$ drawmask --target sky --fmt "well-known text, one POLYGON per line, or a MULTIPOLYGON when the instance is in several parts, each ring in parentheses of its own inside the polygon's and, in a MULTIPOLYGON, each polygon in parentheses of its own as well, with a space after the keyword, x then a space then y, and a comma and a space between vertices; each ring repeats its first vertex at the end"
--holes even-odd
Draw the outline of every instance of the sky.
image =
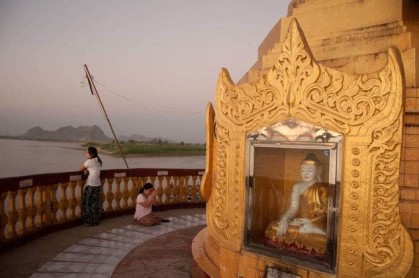
POLYGON ((113 135, 95 97, 91 95, 85 76, 83 65, 87 65, 94 78, 98 91, 111 123, 117 136, 135 134, 191 143, 205 143, 205 114, 208 102, 213 102, 218 75, 223 67, 228 69, 234 82, 238 82, 257 60, 257 48, 278 21, 287 14, 289 0, 266 0, 262 1, 246 0, 212 1, 190 0, 71 0, 0 0, 0 135, 22 135, 29 129, 36 126, 52 131, 64 126, 99 126, 109 136, 113 135))

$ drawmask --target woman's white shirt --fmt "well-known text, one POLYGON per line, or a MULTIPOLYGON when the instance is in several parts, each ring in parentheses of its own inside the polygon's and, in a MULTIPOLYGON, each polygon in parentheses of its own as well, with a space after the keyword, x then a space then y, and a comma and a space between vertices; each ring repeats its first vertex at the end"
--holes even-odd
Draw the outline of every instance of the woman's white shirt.
POLYGON ((86 181, 86 185, 95 186, 99 186, 101 185, 100 178, 100 170, 101 166, 99 161, 98 158, 93 158, 85 161, 84 165, 89 172, 89 174, 86 181))
POLYGON ((143 194, 139 194, 137 197, 136 202, 136 209, 135 213, 134 218, 138 220, 144 216, 152 212, 152 206, 146 207, 142 206, 140 203, 147 201, 147 199, 143 194))

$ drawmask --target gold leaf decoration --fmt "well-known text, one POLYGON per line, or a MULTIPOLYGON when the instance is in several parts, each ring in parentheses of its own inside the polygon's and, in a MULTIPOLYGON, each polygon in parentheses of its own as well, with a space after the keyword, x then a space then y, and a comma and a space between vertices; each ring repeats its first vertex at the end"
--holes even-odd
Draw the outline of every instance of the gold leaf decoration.
MULTIPOLYGON (((232 81, 227 70, 222 68, 217 84, 213 122, 207 123, 207 128, 213 131, 210 151, 212 155, 211 170, 205 173, 211 176, 212 186, 207 208, 207 219, 212 237, 219 241, 219 245, 230 250, 239 250, 243 247, 244 225, 240 215, 245 211, 245 182, 246 138, 251 132, 289 119, 293 119, 343 134, 345 147, 342 171, 340 212, 338 233, 339 243, 336 269, 339 277, 372 277, 387 274, 391 277, 406 275, 413 260, 412 242, 401 222, 399 214, 399 189, 398 184, 400 156, 401 151, 403 83, 397 50, 389 49, 387 66, 375 74, 351 75, 318 64, 313 57, 296 20, 293 20, 274 66, 256 82, 236 85, 232 81)), ((276 263, 284 263, 279 259, 276 263)))

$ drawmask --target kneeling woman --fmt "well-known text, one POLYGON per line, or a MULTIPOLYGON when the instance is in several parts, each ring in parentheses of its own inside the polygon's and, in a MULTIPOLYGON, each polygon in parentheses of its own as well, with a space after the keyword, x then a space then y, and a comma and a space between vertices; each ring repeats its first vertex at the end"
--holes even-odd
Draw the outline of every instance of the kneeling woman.
POLYGON ((160 216, 152 212, 152 205, 154 201, 155 196, 157 195, 157 191, 156 191, 151 183, 145 183, 140 190, 139 194, 136 201, 136 209, 134 217, 137 224, 150 226, 160 224, 162 220, 160 216))

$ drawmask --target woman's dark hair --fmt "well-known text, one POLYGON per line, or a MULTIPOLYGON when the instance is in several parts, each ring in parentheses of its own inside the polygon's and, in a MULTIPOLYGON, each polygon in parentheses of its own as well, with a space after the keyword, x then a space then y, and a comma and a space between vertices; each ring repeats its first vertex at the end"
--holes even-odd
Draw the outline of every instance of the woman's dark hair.
POLYGON ((100 163, 101 167, 102 165, 102 161, 98 155, 98 152, 96 148, 91 146, 92 147, 88 147, 87 151, 89 154, 91 158, 97 158, 100 163))
POLYGON ((149 189, 154 187, 153 184, 148 182, 149 183, 145 183, 141 189, 140 188, 139 194, 142 194, 144 191, 145 190, 149 189))

